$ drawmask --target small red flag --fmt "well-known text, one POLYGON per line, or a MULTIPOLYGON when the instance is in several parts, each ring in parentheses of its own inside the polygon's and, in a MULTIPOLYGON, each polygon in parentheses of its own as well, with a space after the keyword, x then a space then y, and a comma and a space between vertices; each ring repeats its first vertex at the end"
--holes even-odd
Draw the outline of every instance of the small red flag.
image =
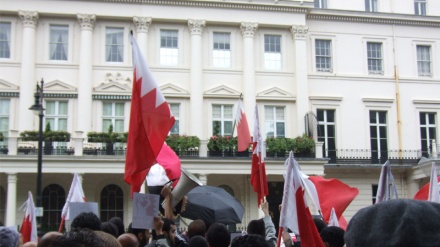
POLYGON ((35 206, 33 201, 33 197, 31 192, 28 192, 28 199, 22 207, 25 206, 26 210, 24 218, 21 226, 20 233, 22 234, 23 240, 23 244, 29 242, 37 242, 37 228, 36 223, 35 206))
POLYGON ((237 135, 237 139, 238 145, 237 150, 240 152, 246 151, 248 148, 251 142, 251 137, 245 112, 243 107, 241 99, 238 102, 236 117, 237 135))
POLYGON ((264 197, 268 195, 268 189, 266 173, 264 161, 264 143, 261 136, 259 126, 258 109, 256 105, 255 109, 254 120, 253 145, 252 165, 251 174, 251 183, 255 192, 258 194, 258 208, 264 199, 264 197))

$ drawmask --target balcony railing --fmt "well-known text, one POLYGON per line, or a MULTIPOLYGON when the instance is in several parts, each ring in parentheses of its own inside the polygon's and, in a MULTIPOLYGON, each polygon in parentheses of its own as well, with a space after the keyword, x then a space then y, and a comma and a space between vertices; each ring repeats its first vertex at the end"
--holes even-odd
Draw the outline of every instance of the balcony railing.
POLYGON ((340 149, 332 150, 326 149, 323 156, 329 159, 329 163, 334 164, 363 164, 367 163, 372 164, 383 164, 389 159, 391 163, 398 164, 414 163, 422 157, 422 150, 382 150, 360 149, 340 149))

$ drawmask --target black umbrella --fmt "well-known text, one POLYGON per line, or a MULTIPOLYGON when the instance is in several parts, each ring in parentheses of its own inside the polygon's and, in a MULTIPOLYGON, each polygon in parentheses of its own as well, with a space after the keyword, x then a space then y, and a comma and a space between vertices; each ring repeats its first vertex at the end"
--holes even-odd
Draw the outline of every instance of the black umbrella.
POLYGON ((209 225, 213 223, 234 224, 241 222, 244 212, 244 207, 237 199, 220 187, 209 186, 205 185, 196 187, 187 194, 187 203, 184 211, 180 213, 181 216, 193 220, 200 219, 209 225))

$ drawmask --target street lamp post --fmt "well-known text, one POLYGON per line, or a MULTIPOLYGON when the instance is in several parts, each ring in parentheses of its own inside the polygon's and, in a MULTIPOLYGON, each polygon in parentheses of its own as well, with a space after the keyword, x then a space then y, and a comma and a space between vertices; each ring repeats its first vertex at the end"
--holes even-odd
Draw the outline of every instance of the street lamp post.
MULTIPOLYGON (((39 128, 38 149, 37 172, 37 196, 36 207, 41 209, 42 205, 42 154, 43 132, 43 119, 44 115, 43 100, 43 88, 44 82, 42 78, 39 84, 37 80, 36 91, 34 95, 35 103, 29 109, 34 111, 35 114, 38 114, 39 118, 39 128)), ((42 223, 38 220, 39 225, 42 223)), ((41 228, 37 226, 39 229, 41 228)))

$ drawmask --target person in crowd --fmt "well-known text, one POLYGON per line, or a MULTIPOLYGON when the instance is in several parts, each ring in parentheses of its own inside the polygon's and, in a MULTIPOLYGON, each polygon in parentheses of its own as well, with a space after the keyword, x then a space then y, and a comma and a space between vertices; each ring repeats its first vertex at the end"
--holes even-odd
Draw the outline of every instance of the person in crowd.
POLYGON ((132 227, 132 223, 130 223, 128 227, 127 233, 131 233, 131 234, 135 235, 138 241, 138 245, 139 247, 143 247, 149 243, 151 237, 150 230, 148 229, 142 229, 134 228, 132 227))
POLYGON ((320 233, 321 238, 325 246, 326 247, 342 247, 345 245, 344 236, 345 232, 342 228, 335 226, 329 226, 323 228, 320 233))
POLYGON ((265 238, 262 236, 258 234, 247 234, 249 235, 239 236, 233 239, 231 243, 231 247, 269 247, 269 245, 265 238))
POLYGON ((323 228, 327 227, 327 225, 323 219, 321 215, 313 215, 312 217, 316 227, 318 231, 319 234, 323 228))
POLYGON ((73 228, 71 231, 67 232, 65 236, 59 236, 51 243, 50 247, 78 247, 105 247, 104 242, 97 235, 93 230, 86 228, 73 228))
POLYGON ((198 235, 194 235, 189 241, 188 246, 191 247, 208 247, 208 244, 205 238, 205 237, 198 235))
POLYGON ((270 247, 275 247, 276 245, 277 240, 275 227, 272 221, 269 211, 269 205, 267 201, 261 204, 261 208, 265 216, 261 219, 249 221, 247 228, 247 233, 250 234, 257 234, 261 236, 266 239, 267 242, 270 247))
POLYGON ((103 222, 101 225, 102 231, 103 231, 110 234, 116 238, 119 236, 118 229, 116 225, 110 222, 103 222))
POLYGON ((229 231, 224 224, 220 223, 214 223, 209 226, 206 236, 206 237, 208 244, 209 247, 227 247, 230 245, 231 241, 231 235, 229 231))
POLYGON ((165 222, 163 231, 165 235, 169 235, 167 236, 173 235, 173 240, 169 239, 173 247, 186 247, 189 245, 188 244, 184 238, 176 231, 176 226, 174 220, 174 210, 172 206, 172 204, 173 196, 171 192, 171 188, 169 186, 165 185, 162 189, 161 191, 161 195, 166 201, 164 209, 164 214, 165 212, 164 218, 161 219, 165 222), (167 227, 168 223, 170 224, 170 228, 174 232, 170 233, 167 233, 168 231, 167 227))
POLYGON ((101 222, 97 215, 91 212, 83 212, 76 216, 71 223, 71 229, 80 228, 86 228, 92 230, 97 230, 101 231, 102 230, 101 226, 101 222))
POLYGON ((37 247, 37 244, 39 243, 35 242, 29 241, 31 242, 28 242, 22 245, 22 247, 37 247))
POLYGON ((116 225, 118 229, 118 237, 123 234, 125 233, 125 227, 123 222, 121 218, 117 217, 112 217, 108 222, 112 223, 116 225))
POLYGON ((122 247, 137 247, 139 246, 139 242, 137 238, 134 234, 130 233, 125 233, 121 235, 117 238, 122 247))
POLYGON ((62 236, 63 234, 59 232, 55 231, 50 231, 52 232, 48 232, 45 234, 39 239, 37 247, 49 247, 52 242, 59 236, 62 236))
POLYGON ((346 230, 345 237, 346 247, 436 247, 440 246, 440 203, 408 199, 394 199, 387 201, 378 203, 360 210, 353 216, 348 225, 346 230))
POLYGON ((50 244, 49 246, 52 247, 83 247, 79 243, 74 240, 67 237, 68 236, 60 235, 62 236, 57 236, 50 244))
POLYGON ((173 225, 171 220, 167 218, 162 218, 158 216, 155 216, 153 224, 154 228, 153 233, 153 241, 150 241, 152 242, 146 246, 151 247, 156 246, 167 247, 173 247, 174 245, 176 227, 173 225))
POLYGON ((103 241, 105 247, 122 247, 121 245, 114 236, 106 232, 102 231, 94 231, 97 236, 103 241))
POLYGON ((188 235, 189 239, 190 239, 195 236, 200 236, 205 237, 206 235, 206 226, 203 220, 198 219, 191 222, 188 226, 188 235))
POLYGON ((17 247, 19 243, 19 236, 18 232, 6 227, 1 227, 0 230, 0 246, 3 247, 17 247))

